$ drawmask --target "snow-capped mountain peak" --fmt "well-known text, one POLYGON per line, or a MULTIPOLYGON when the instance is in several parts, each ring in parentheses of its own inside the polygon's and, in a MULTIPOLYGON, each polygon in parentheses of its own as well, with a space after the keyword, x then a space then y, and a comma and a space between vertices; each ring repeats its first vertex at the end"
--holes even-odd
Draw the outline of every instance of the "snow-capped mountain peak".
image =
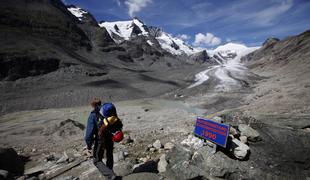
POLYGON ((157 40, 161 48, 169 52, 174 55, 190 55, 194 53, 199 52, 188 45, 182 40, 178 38, 172 36, 172 35, 162 31, 160 28, 156 28, 156 33, 151 31, 155 31, 154 27, 148 27, 141 21, 137 17, 132 20, 127 21, 105 22, 99 23, 99 27, 105 27, 109 33, 116 43, 120 43, 126 40, 127 41, 131 39, 135 35, 144 36, 148 39, 147 42, 150 46, 154 46, 154 40, 157 40))
POLYGON ((239 43, 233 43, 231 42, 224 45, 218 46, 216 49, 212 50, 209 51, 210 54, 218 54, 225 58, 234 58, 235 56, 239 56, 241 57, 259 48, 260 47, 247 47, 246 45, 239 43))
POLYGON ((196 53, 197 51, 188 45, 182 40, 178 38, 174 37, 167 33, 163 32, 157 37, 156 38, 163 49, 164 49, 175 55, 183 55, 181 54, 190 55, 196 53))
POLYGON ((72 5, 67 8, 75 17, 77 17, 81 22, 83 17, 85 16, 83 15, 89 13, 80 8, 72 5))
POLYGON ((148 32, 145 25, 139 20, 136 18, 132 19, 134 20, 125 21, 107 22, 103 22, 99 23, 99 26, 102 27, 106 28, 111 37, 113 38, 115 42, 119 43, 125 40, 130 40, 133 34, 148 36, 148 32))

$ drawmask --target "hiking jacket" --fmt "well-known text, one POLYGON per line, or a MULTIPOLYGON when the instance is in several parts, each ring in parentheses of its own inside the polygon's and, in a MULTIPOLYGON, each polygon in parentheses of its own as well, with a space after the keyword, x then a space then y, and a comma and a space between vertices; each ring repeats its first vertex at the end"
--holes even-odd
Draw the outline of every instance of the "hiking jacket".
POLYGON ((94 111, 92 111, 89 116, 88 118, 86 132, 85 137, 85 141, 88 149, 91 149, 94 142, 94 141, 98 141, 98 130, 100 125, 99 122, 99 115, 94 111))

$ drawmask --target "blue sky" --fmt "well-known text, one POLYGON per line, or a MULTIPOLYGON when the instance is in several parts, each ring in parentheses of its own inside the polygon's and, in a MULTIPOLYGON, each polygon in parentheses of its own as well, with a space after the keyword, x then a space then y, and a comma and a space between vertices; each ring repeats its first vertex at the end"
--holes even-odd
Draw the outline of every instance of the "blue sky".
POLYGON ((197 46, 211 48, 229 42, 239 42, 251 46, 260 45, 267 37, 276 37, 282 39, 288 36, 298 34, 310 28, 310 0, 62 0, 67 4, 74 4, 92 13, 98 21, 102 20, 109 21, 127 20, 135 16, 142 20, 145 24, 160 27, 165 31, 175 36, 179 36, 193 46, 197 46))

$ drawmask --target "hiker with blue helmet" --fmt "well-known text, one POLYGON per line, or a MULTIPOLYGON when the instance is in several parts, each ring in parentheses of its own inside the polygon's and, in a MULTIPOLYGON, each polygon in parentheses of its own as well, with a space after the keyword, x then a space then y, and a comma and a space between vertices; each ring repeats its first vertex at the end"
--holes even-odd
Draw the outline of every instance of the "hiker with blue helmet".
POLYGON ((106 103, 102 105, 100 99, 96 98, 90 103, 94 110, 90 114, 88 119, 86 131, 85 140, 87 146, 87 150, 88 154, 91 154, 91 150, 93 146, 93 161, 95 166, 97 167, 101 174, 108 178, 110 180, 118 179, 121 177, 116 176, 113 170, 113 166, 114 162, 113 157, 113 152, 114 142, 119 142, 123 137, 122 130, 121 132, 122 126, 122 122, 118 119, 115 106, 111 103, 106 103), (104 154, 105 151, 107 161, 105 165, 102 161, 104 154))

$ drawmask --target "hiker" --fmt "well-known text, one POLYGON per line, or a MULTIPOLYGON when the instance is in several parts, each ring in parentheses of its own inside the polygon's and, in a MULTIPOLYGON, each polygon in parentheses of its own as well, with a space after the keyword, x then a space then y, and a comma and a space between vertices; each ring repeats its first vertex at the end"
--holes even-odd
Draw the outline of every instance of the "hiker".
POLYGON ((113 150, 114 142, 120 142, 123 138, 123 134, 121 130, 123 126, 121 120, 117 116, 116 107, 111 103, 106 103, 102 105, 100 99, 95 98, 91 103, 93 110, 90 114, 88 119, 85 140, 87 147, 87 155, 91 154, 91 150, 93 145, 93 161, 95 166, 97 167, 101 174, 108 178, 110 180, 118 179, 121 177, 116 176, 113 170, 113 166, 114 162, 113 157, 113 150), (102 161, 104 152, 105 152, 107 160, 105 165, 102 161))

